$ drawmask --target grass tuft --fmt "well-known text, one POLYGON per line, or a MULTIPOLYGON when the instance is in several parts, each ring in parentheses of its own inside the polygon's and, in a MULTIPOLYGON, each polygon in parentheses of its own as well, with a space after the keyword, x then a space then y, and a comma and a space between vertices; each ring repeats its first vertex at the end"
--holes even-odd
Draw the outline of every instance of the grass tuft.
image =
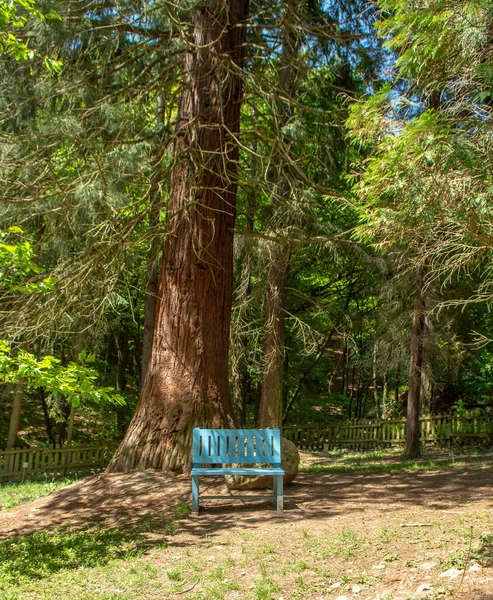
POLYGON ((61 477, 54 477, 50 480, 43 479, 41 480, 32 480, 20 482, 7 482, 0 485, 0 510, 6 510, 32 501, 40 497, 46 496, 61 488, 80 480, 82 477, 78 474, 76 475, 61 477))
POLYGON ((451 468, 458 469, 478 469, 491 468, 491 461, 484 461, 485 455, 481 452, 470 452, 460 458, 452 456, 448 453, 430 457, 426 457, 416 460, 401 460, 401 451, 396 449, 376 450, 360 452, 339 449, 330 451, 325 455, 319 457, 316 461, 310 460, 302 462, 300 466, 300 472, 309 473, 382 473, 407 472, 425 472, 438 471, 451 468))
POLYGON ((142 553, 143 544, 135 536, 136 532, 124 531, 115 528, 110 530, 90 529, 83 531, 69 531, 39 532, 9 540, 0 541, 0 583, 13 583, 28 579, 38 579, 47 577, 62 570, 99 566, 106 564, 112 560, 136 556, 142 553))

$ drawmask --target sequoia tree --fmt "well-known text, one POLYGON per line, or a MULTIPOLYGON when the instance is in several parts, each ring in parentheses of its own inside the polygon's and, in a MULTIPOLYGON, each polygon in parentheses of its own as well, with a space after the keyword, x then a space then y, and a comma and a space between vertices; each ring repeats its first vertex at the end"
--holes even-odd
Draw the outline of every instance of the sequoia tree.
POLYGON ((137 409, 125 437, 108 468, 112 471, 153 468, 177 472, 188 471, 193 427, 222 427, 232 425, 234 419, 229 395, 228 372, 228 344, 233 285, 233 231, 236 203, 239 119, 242 94, 242 71, 248 0, 212 0, 200 3, 193 13, 193 28, 184 58, 183 86, 174 147, 174 163, 170 174, 167 236, 165 240, 158 289, 158 303, 152 353, 137 409))

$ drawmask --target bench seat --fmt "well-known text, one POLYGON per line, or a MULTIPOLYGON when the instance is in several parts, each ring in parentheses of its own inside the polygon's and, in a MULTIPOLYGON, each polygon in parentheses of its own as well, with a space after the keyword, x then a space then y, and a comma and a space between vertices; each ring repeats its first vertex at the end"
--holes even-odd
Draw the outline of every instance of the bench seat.
POLYGON ((191 475, 219 476, 228 475, 255 476, 270 476, 279 475, 284 476, 285 473, 283 469, 279 468, 270 468, 268 467, 264 468, 258 467, 260 468, 226 467, 221 468, 192 468, 191 475))
MULTIPOLYGON (((283 485, 284 471, 281 467, 281 445, 279 429, 243 429, 239 430, 229 429, 205 429, 195 428, 193 432, 193 467, 191 471, 192 483, 192 512, 198 515, 200 494, 199 479, 204 476, 211 476, 236 475, 249 477, 266 476, 273 476, 273 496, 233 496, 233 498, 253 500, 260 498, 273 500, 278 510, 283 510, 283 485)), ((230 496, 202 496, 202 498, 232 498, 230 496)))

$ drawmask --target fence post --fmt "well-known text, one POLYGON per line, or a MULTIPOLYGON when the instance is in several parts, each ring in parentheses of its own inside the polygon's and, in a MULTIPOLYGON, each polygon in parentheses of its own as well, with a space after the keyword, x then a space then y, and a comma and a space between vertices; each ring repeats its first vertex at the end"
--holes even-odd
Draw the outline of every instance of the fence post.
POLYGON ((0 481, 4 479, 19 476, 26 470, 26 474, 32 474, 43 473, 52 471, 64 474, 68 473, 73 464, 72 455, 79 452, 81 459, 76 467, 86 469, 105 466, 111 447, 105 444, 91 447, 74 447, 66 448, 57 446, 56 448, 39 448, 10 450, 0 451, 0 481), (28 464, 24 470, 24 463, 28 464), (70 455, 67 460, 67 453, 70 455))
MULTIPOLYGON (((375 447, 381 446, 388 447, 401 444, 405 437, 405 419, 393 419, 391 420, 378 420, 373 423, 358 421, 346 421, 327 426, 291 427, 289 436, 298 447, 315 450, 325 446, 332 447, 338 447, 344 444, 352 448, 375 447)), ((458 426, 457 419, 453 414, 423 417, 420 421, 421 438, 423 442, 441 443, 451 447, 455 437, 460 438, 464 444, 488 436, 493 444, 493 420, 486 415, 469 419, 460 434, 456 435, 458 426)))

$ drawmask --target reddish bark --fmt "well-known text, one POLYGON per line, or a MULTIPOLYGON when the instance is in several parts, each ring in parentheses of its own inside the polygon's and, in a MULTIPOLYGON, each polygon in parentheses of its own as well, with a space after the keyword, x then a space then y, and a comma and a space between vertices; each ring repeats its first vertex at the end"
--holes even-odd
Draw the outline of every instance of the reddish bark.
POLYGON ((233 424, 228 381, 228 348, 233 282, 233 233, 236 200, 238 147, 236 141, 239 128, 242 81, 239 72, 243 59, 245 28, 240 25, 247 15, 248 0, 212 1, 202 3, 194 11, 193 41, 186 53, 184 67, 184 90, 182 94, 170 187, 168 235, 165 241, 158 290, 160 301, 157 312, 152 354, 138 407, 124 439, 108 469, 112 471, 153 468, 178 472, 190 470, 192 427, 225 427, 233 424))

